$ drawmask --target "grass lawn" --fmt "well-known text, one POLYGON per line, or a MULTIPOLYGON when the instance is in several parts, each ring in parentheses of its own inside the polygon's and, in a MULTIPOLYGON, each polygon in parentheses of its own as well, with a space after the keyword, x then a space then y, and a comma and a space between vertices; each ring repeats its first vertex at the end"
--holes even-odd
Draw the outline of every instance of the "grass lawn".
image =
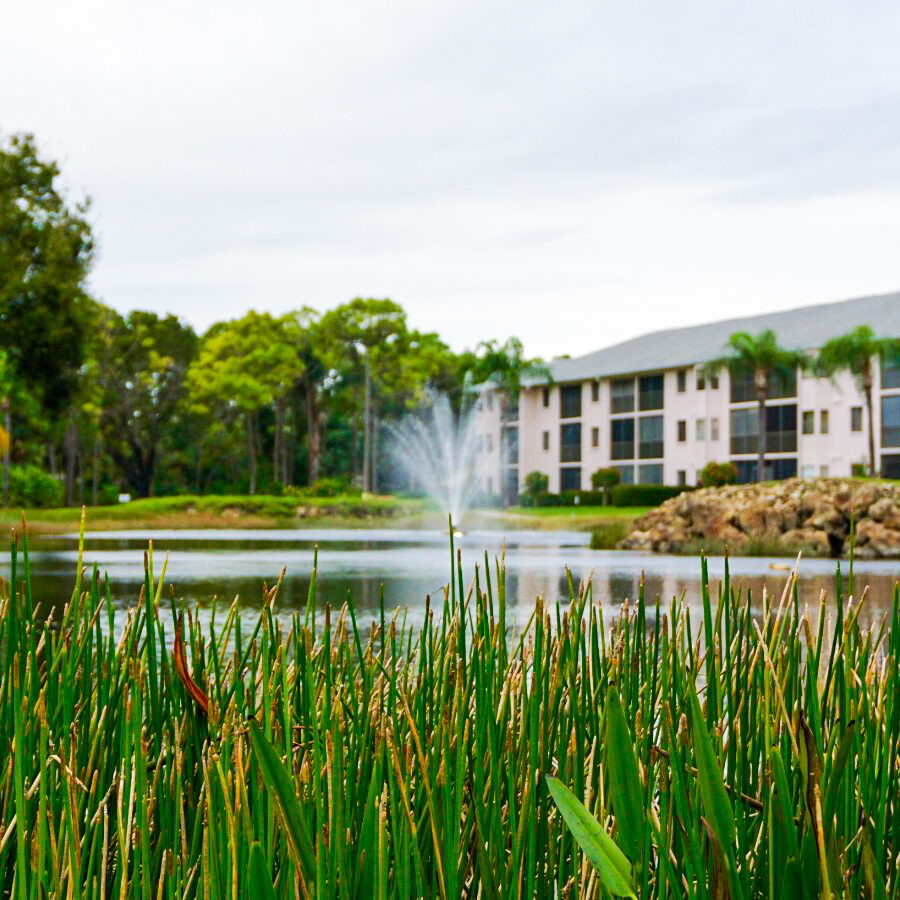
POLYGON ((650 507, 577 506, 579 507, 553 507, 533 508, 511 507, 503 511, 493 511, 493 517, 514 527, 545 530, 560 529, 572 529, 582 531, 600 529, 613 525, 617 526, 617 531, 628 530, 633 520, 648 511, 650 507))
MULTIPOLYGON (((258 495, 250 496, 193 496, 189 495, 141 499, 122 504, 86 508, 88 527, 93 531, 126 528, 263 528, 286 527, 363 527, 376 523, 402 524, 421 521, 426 506, 420 501, 386 496, 365 496, 310 497, 258 495)), ((77 530, 81 508, 25 509, 25 517, 32 532, 53 533, 77 530)), ((0 527, 7 529, 21 523, 22 510, 0 508, 0 527)))

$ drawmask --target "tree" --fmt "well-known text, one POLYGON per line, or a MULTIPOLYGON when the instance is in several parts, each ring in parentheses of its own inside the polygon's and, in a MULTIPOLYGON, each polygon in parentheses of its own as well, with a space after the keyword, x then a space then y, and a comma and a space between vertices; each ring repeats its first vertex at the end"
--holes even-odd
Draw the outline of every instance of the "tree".
POLYGON ((621 474, 619 470, 615 468, 610 467, 598 469, 591 474, 591 483, 594 490, 603 492, 604 505, 609 505, 610 490, 621 482, 621 474))
POLYGON ((273 406, 276 418, 273 452, 273 478, 282 484, 285 479, 284 413, 287 394, 297 380, 300 370, 297 356, 286 337, 284 321, 265 313, 261 314, 251 310, 242 318, 214 326, 204 337, 198 356, 190 368, 187 379, 193 405, 200 410, 215 410, 225 415, 236 413, 243 417, 246 431, 249 493, 256 493, 259 449, 258 411, 264 407, 273 406))
POLYGON ((847 333, 827 341, 820 350, 815 362, 815 370, 818 375, 833 378, 839 371, 846 370, 853 375, 858 388, 864 397, 867 415, 869 459, 869 474, 874 476, 876 471, 875 436, 873 409, 873 360, 895 362, 900 360, 900 339, 890 338, 877 338, 871 326, 861 325, 847 333))
MULTIPOLYGON (((523 382, 530 379, 552 381, 552 375, 548 367, 539 358, 529 359, 525 357, 522 343, 517 337, 511 337, 502 345, 495 340, 481 342, 477 349, 477 358, 470 372, 470 380, 472 384, 493 383, 500 391, 500 414, 501 422, 506 422, 511 403, 517 403, 523 382)), ((511 500, 508 489, 504 483, 502 490, 503 505, 507 505, 511 500)), ((501 433, 501 440, 505 446, 512 436, 505 426, 501 433)))
POLYGON ((193 330, 171 314, 162 318, 151 312, 133 311, 124 318, 111 310, 103 310, 97 378, 102 408, 100 426, 105 448, 134 493, 142 497, 152 495, 160 453, 173 428, 178 426, 176 415, 183 394, 187 370, 196 353, 198 340, 193 330))
POLYGON ((471 370, 471 380, 473 384, 491 382, 501 390, 502 396, 501 402, 506 403, 518 398, 523 382, 527 380, 553 380, 550 370, 540 358, 529 359, 524 356, 524 349, 520 339, 511 336, 502 346, 497 340, 482 341, 478 346, 476 360, 471 370))
POLYGON ((527 473, 524 479, 524 492, 530 496, 534 496, 547 493, 549 485, 549 477, 544 473, 538 470, 527 473))
POLYGON ((35 396, 52 419, 68 407, 74 393, 83 359, 90 304, 84 285, 93 258, 94 246, 90 226, 86 218, 87 202, 70 207, 57 185, 59 170, 55 162, 41 159, 32 135, 12 136, 6 148, 0 147, 0 349, 5 350, 13 368, 27 390, 35 396))
POLYGON ((744 331, 731 334, 726 344, 727 353, 706 363, 703 369, 708 376, 716 375, 725 368, 731 377, 752 375, 758 409, 757 462, 757 482, 764 481, 766 442, 766 429, 765 406, 769 384, 773 376, 787 377, 798 369, 805 370, 809 365, 809 359, 802 351, 785 349, 778 345, 776 335, 768 328, 755 337, 744 331))

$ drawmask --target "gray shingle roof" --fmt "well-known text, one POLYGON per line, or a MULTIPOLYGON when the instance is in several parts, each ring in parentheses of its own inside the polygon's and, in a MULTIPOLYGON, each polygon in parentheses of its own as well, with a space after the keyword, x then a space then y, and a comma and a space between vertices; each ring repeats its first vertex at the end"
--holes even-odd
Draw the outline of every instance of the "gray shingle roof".
POLYGON ((791 349, 816 349, 829 339, 864 324, 870 325, 879 337, 900 337, 900 292, 811 306, 650 333, 576 358, 555 360, 549 364, 555 383, 694 365, 721 355, 732 332, 743 331, 756 335, 766 329, 774 330, 781 346, 791 349))

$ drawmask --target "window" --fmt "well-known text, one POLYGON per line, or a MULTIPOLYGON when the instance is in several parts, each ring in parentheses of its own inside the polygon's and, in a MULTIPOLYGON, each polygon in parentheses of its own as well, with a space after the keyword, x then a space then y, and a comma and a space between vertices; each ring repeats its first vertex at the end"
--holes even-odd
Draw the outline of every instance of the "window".
POLYGON ((820 410, 820 434, 828 434, 829 430, 829 414, 828 410, 820 410))
POLYGON ((686 370, 680 368, 677 372, 677 391, 680 393, 684 393, 686 390, 686 381, 687 375, 686 370))
POLYGON ((663 416, 647 416, 639 419, 639 458, 644 459, 654 459, 663 457, 663 416))
POLYGON ((851 432, 862 432, 862 407, 856 406, 851 408, 850 413, 850 428, 851 432))
POLYGON ((549 387, 543 387, 542 390, 542 403, 544 407, 549 407, 550 395, 550 391, 549 387))
POLYGON ((678 420, 677 425, 677 439, 680 443, 686 441, 687 424, 686 420, 678 420))
POLYGON ((712 390, 717 390, 719 387, 719 377, 718 373, 710 375, 710 386, 712 390))
POLYGON ((560 462, 577 462, 581 460, 581 423, 569 423, 560 426, 560 462))
POLYGON ((576 466, 574 467, 562 467, 560 470, 560 491, 576 491, 581 489, 581 467, 576 466))
POLYGON ((648 375, 639 377, 639 408, 641 411, 662 409, 664 396, 663 383, 663 375, 648 375))
POLYGON ((663 482, 663 468, 662 464, 645 464, 639 466, 639 484, 652 484, 661 485, 663 482))
POLYGON ((631 465, 618 465, 611 467, 620 473, 620 484, 634 484, 634 467, 631 465))
POLYGON ((560 388, 560 418, 577 418, 581 416, 581 384, 574 385, 565 385, 560 388))
POLYGON ((483 409, 483 400, 479 398, 476 405, 478 413, 479 411, 480 413, 483 409))
POLYGON ((544 451, 549 451, 550 447, 550 431, 544 430, 542 436, 542 447, 544 451))
POLYGON ((883 478, 900 479, 900 454, 892 454, 882 456, 881 461, 881 475, 883 478))
POLYGON ((883 397, 881 403, 881 447, 900 447, 900 395, 895 396, 883 397))
POLYGON ((711 440, 715 442, 719 440, 719 420, 716 416, 711 419, 711 440))
POLYGON ((893 360, 889 361, 882 359, 881 364, 881 386, 883 390, 900 388, 900 360, 893 360))
POLYGON ((634 459, 634 418, 611 420, 611 459, 634 459))
POLYGON ((591 431, 591 443, 593 448, 597 448, 599 445, 599 427, 593 427, 591 431))
POLYGON ((687 483, 686 470, 677 470, 677 484, 680 486, 685 486, 687 483))
POLYGON ((600 385, 599 381, 595 380, 591 382, 591 390, 592 402, 597 403, 599 400, 599 391, 600 385))
POLYGON ((506 463, 512 465, 517 464, 519 460, 518 427, 512 426, 504 429, 505 433, 506 463))
POLYGON ((505 421, 510 422, 518 421, 519 415, 519 398, 517 394, 515 397, 509 397, 505 406, 504 413, 504 417, 505 421))
POLYGON ((621 379, 611 381, 611 411, 613 414, 630 412, 634 411, 634 383, 633 379, 621 379))
POLYGON ((699 392, 705 390, 706 385, 706 381, 704 373, 702 371, 698 371, 696 377, 696 387, 699 392))
POLYGON ((705 418, 698 418, 695 423, 696 439, 699 442, 704 442, 706 439, 706 422, 705 418))
POLYGON ((814 433, 814 428, 815 416, 814 411, 804 411, 802 414, 802 433, 806 435, 814 433))
POLYGON ((735 454, 740 454, 756 452, 758 445, 758 413, 756 409, 740 409, 731 411, 730 418, 730 453, 735 454))
POLYGON ((766 408, 765 412, 766 442, 766 452, 771 453, 795 452, 797 448, 797 408, 795 404, 786 404, 766 408))
MULTIPOLYGON (((779 480, 797 476, 797 458, 786 458, 784 459, 767 459, 765 463, 764 480, 779 480)), ((756 481, 757 460, 732 460, 738 472, 737 483, 750 483, 756 481)))
POLYGON ((493 409, 493 395, 490 393, 488 393, 486 398, 487 408, 489 411, 493 409))
POLYGON ((493 445, 492 434, 488 433, 485 437, 486 443, 486 449, 488 453, 493 452, 493 445))
MULTIPOLYGON (((766 388, 766 399, 778 399, 796 396, 796 370, 790 370, 780 373, 771 373, 767 379, 766 388)), ((739 403, 757 400, 754 373, 751 371, 731 373, 731 403, 739 403)))
POLYGON ((493 481, 492 477, 488 477, 486 481, 486 491, 489 495, 493 493, 493 481))

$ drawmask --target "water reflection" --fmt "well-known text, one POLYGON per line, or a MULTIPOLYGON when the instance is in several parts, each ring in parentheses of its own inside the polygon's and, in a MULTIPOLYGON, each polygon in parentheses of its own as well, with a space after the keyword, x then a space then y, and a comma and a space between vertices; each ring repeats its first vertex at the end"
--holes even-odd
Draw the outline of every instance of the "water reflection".
MULTIPOLYGON (((350 595, 363 625, 377 617, 382 589, 387 611, 404 607, 410 623, 421 624, 426 593, 440 602, 450 569, 450 546, 447 534, 417 530, 323 530, 106 532, 87 536, 84 562, 108 573, 119 623, 138 596, 143 576, 143 554, 149 538, 153 537, 155 570, 159 571, 168 553, 168 577, 177 597, 201 604, 208 613, 215 599, 222 606, 238 596, 245 617, 254 618, 261 602, 263 583, 273 584, 284 566, 288 570, 275 612, 283 618, 306 606, 314 555, 318 547, 317 606, 340 607, 350 595)), ((684 594, 692 616, 702 614, 699 562, 696 558, 589 550, 587 534, 575 532, 514 532, 507 535, 486 531, 468 533, 455 542, 462 556, 467 588, 478 564, 481 582, 485 585, 485 551, 493 580, 497 558, 505 553, 510 624, 522 626, 532 613, 535 598, 541 594, 547 603, 568 600, 566 566, 575 584, 592 575, 594 599, 613 611, 627 598, 635 601, 643 572, 647 602, 659 596, 667 606, 673 596, 684 594)), ((78 541, 72 536, 39 539, 33 542, 32 563, 34 594, 46 604, 51 598, 64 602, 72 589, 78 541)), ((731 562, 732 584, 751 596, 754 608, 760 608, 763 588, 780 598, 787 574, 784 560, 736 559, 731 562)), ((860 619, 875 622, 889 608, 900 562, 866 561, 856 565, 857 594, 867 584, 870 593, 860 619)), ((799 587, 801 603, 817 608, 822 588, 834 602, 835 563, 828 560, 802 560, 799 587)), ((714 557, 708 562, 714 598, 724 573, 724 560, 714 557)), ((4 558, 0 572, 9 577, 8 559, 4 558)))

